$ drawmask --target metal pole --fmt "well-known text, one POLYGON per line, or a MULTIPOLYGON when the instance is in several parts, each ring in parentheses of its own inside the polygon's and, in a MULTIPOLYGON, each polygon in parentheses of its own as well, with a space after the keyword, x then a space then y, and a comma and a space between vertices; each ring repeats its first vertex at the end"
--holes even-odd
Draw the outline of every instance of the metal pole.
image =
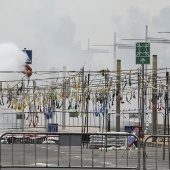
MULTIPOLYGON (((167 98, 166 102, 167 116, 167 127, 168 133, 167 133, 169 136, 169 73, 167 70, 166 75, 166 94, 167 92, 166 100, 167 98)), ((169 141, 169 140, 168 139, 168 141, 169 141)))
POLYGON ((104 113, 103 119, 105 115, 105 120, 106 124, 105 122, 106 132, 108 131, 108 120, 107 115, 108 117, 107 112, 107 94, 106 90, 107 86, 107 70, 105 70, 105 76, 104 74, 105 78, 105 90, 104 103, 105 108, 104 113))
MULTIPOLYGON (((166 107, 169 107, 167 103, 168 103, 168 82, 169 72, 166 72, 166 86, 165 101, 165 109, 164 124, 164 135, 166 135, 167 121, 169 123, 167 119, 169 117, 166 115, 170 114, 168 112, 168 108, 166 107)), ((163 160, 165 160, 165 138, 164 136, 163 145, 163 160)), ((168 139, 168 146, 169 144, 169 137, 168 139)), ((168 150, 169 152, 169 147, 168 150)))
MULTIPOLYGON (((89 123, 88 118, 89 120, 89 98, 88 101, 86 105, 87 119, 87 132, 88 134, 88 129, 89 123)), ((89 70, 88 79, 88 96, 89 94, 89 86, 90 76, 90 72, 89 70)))
MULTIPOLYGON (((109 133, 110 131, 110 114, 108 112, 108 107, 107 109, 108 105, 108 91, 106 91, 106 106, 105 106, 107 110, 106 114, 107 122, 107 128, 106 128, 109 133)), ((108 69, 107 71, 106 69, 105 81, 106 85, 105 83, 106 89, 108 87, 109 75, 108 69)))
MULTIPOLYGON (((23 108, 22 115, 22 132, 24 132, 24 117, 25 113, 24 115, 24 110, 23 108)), ((23 93, 26 93, 25 92, 25 87, 23 82, 22 81, 23 89, 23 93)), ((24 95, 25 95, 26 94, 24 94, 24 95)))
POLYGON ((142 64, 142 115, 141 119, 142 133, 142 143, 143 145, 144 131, 144 64, 142 64))
POLYGON ((84 106, 85 102, 84 89, 84 67, 82 67, 81 72, 82 72, 82 76, 81 80, 82 84, 82 108, 81 113, 82 111, 81 115, 82 113, 82 132, 83 134, 83 130, 84 122, 83 124, 84 118, 84 106))
MULTIPOLYGON (((63 103, 62 108, 62 129, 65 129, 66 115, 66 100, 64 96, 66 95, 63 95, 62 102, 63 102, 62 105, 63 103)), ((65 80, 66 76, 66 66, 63 66, 63 94, 67 93, 66 92, 66 82, 65 80)))
MULTIPOLYGON (((169 73, 167 70, 166 75, 166 94, 167 94, 166 98, 166 102, 167 116, 167 124, 168 136, 169 134, 169 73)), ((168 137, 168 151, 169 157, 168 155, 169 160, 168 158, 169 166, 169 170, 170 168, 170 141, 168 137)))
MULTIPOLYGON (((147 85, 145 88, 145 106, 144 109, 146 113, 147 110, 147 85)), ((145 42, 148 42, 148 27, 146 24, 146 33, 145 42)), ((145 80, 147 80, 147 64, 145 64, 145 80)), ((144 112, 144 114, 145 114, 145 113, 144 112)))
MULTIPOLYGON (((156 135, 157 133, 157 55, 153 55, 153 82, 152 97, 152 101, 153 105, 152 110, 152 135, 156 135)), ((156 142, 156 138, 152 138, 152 142, 156 142)))
MULTIPOLYGON (((141 114, 140 101, 140 72, 138 69, 138 120, 142 120, 141 119, 141 114)), ((139 121, 139 127, 141 127, 141 122, 139 121)))
MULTIPOLYGON (((86 106, 85 109, 85 113, 84 111, 85 116, 84 129, 83 131, 85 134, 87 122, 87 114, 88 100, 88 91, 86 94, 86 91, 84 95, 85 97, 85 101, 84 105, 86 106)), ((85 75, 85 85, 87 81, 87 77, 85 75)))

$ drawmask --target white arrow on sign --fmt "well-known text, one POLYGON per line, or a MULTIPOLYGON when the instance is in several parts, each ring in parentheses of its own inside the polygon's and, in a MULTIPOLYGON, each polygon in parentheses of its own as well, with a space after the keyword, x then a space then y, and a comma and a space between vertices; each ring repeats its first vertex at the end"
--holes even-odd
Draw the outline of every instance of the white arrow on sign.
POLYGON ((140 60, 143 64, 145 61, 145 59, 143 58, 140 60))

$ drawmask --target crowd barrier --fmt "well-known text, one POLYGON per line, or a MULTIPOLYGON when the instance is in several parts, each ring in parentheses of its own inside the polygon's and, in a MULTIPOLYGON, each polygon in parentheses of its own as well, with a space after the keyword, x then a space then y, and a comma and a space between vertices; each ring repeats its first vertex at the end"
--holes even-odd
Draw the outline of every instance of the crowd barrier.
POLYGON ((62 133, 58 132, 38 133, 19 132, 15 133, 5 133, 1 135, 0 152, 0 169, 11 168, 65 168, 74 169, 78 168, 83 169, 140 169, 140 140, 136 135, 125 132, 118 133, 114 132, 106 133, 62 133))

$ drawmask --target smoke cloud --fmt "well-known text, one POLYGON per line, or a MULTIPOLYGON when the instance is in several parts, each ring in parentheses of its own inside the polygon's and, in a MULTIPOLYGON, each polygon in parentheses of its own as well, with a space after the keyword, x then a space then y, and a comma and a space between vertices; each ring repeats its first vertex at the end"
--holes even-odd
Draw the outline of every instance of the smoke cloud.
POLYGON ((21 50, 19 48, 16 44, 12 43, 3 43, 1 44, 0 45, 0 71, 1 75, 0 78, 1 81, 7 81, 16 80, 14 79, 20 80, 18 79, 24 76, 22 73, 15 73, 19 71, 24 71, 24 68, 25 62, 27 58, 28 57, 26 53, 25 53, 21 50), (7 73, 7 71, 10 71, 14 73, 7 73))
MULTIPOLYGON (((67 14, 59 16, 55 6, 57 1, 43 1, 43 2, 39 0, 35 1, 30 0, 26 1, 18 0, 20 5, 10 0, 10 7, 7 2, 3 4, 0 8, 0 14, 2 14, 6 17, 6 21, 0 16, 1 24, 3 25, 0 29, 1 32, 4 32, 4 34, 0 34, 1 41, 6 42, 14 42, 22 48, 22 49, 27 48, 28 50, 32 50, 33 54, 32 68, 37 71, 48 70, 52 67, 58 68, 60 71, 64 65, 67 70, 79 70, 82 66, 87 65, 91 62, 92 56, 89 56, 88 53, 83 51, 81 46, 81 42, 75 40, 77 30, 76 29, 77 27, 75 22, 71 16, 67 14), (7 22, 12 20, 13 17, 15 22, 7 22)), ((86 37, 88 41, 89 37, 86 37)))

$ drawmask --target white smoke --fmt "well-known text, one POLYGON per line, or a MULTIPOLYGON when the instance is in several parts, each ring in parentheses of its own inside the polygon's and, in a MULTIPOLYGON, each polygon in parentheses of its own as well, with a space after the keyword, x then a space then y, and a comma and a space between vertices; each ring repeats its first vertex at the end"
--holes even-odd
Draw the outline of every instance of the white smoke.
POLYGON ((0 44, 0 81, 9 81, 18 80, 24 76, 21 72, 22 71, 24 71, 24 67, 27 57, 28 57, 26 53, 25 53, 20 49, 19 48, 16 44, 12 43, 4 43, 0 44))

